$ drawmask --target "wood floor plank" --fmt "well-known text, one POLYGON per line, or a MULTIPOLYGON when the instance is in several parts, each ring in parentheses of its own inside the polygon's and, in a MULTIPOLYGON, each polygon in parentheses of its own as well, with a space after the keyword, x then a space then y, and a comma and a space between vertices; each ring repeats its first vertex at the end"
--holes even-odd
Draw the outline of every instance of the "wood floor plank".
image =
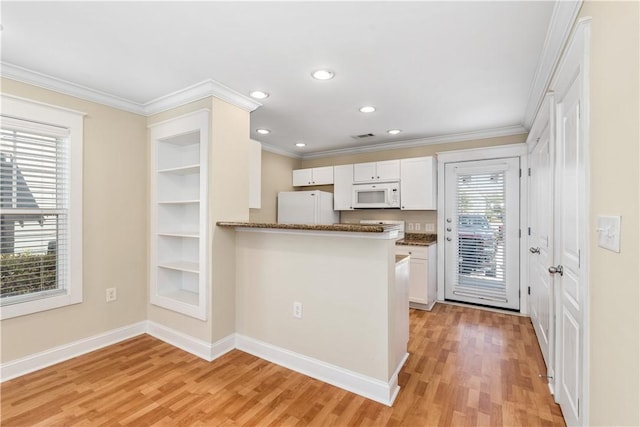
POLYGON ((564 426, 562 413, 549 394, 546 382, 537 375, 546 371, 529 318, 458 306, 438 304, 432 312, 411 310, 409 357, 399 376, 400 392, 392 409, 380 404, 235 350, 210 363, 147 335, 137 337, 1 384, 1 425, 6 426, 187 426, 528 426, 564 426))

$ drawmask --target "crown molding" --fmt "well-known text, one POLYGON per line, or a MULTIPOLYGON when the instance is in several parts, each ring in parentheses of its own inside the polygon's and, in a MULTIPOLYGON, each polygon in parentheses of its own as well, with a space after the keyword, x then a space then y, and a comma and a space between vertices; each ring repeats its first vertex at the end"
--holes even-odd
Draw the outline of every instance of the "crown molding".
POLYGON ((5 62, 0 62, 0 76, 8 78, 42 88, 51 90, 118 109, 142 115, 145 115, 144 106, 138 103, 84 86, 38 72, 12 64, 5 62))
POLYGON ((145 115, 149 116, 192 102, 211 96, 215 97, 230 103, 246 111, 250 112, 263 105, 247 96, 241 94, 226 86, 212 79, 208 79, 203 81, 155 99, 144 104, 145 115))
POLYGON ((539 59, 538 64, 531 87, 523 121, 523 125, 527 128, 531 127, 535 118, 536 114, 542 103, 554 72, 559 60, 564 47, 568 40, 582 4, 582 0, 567 0, 563 1, 555 1, 553 10, 542 51, 539 59))
POLYGON ((262 150, 270 152, 276 154, 281 155, 292 158, 298 159, 302 159, 303 155, 286 150, 260 141, 256 141, 261 144, 262 148, 262 150))
POLYGON ((212 79, 208 79, 198 83, 142 104, 100 91, 12 64, 5 62, 0 62, 0 76, 36 86, 122 110, 146 116, 152 115, 211 96, 221 99, 246 111, 250 112, 263 105, 247 96, 241 94, 228 87, 221 84, 212 79))
POLYGON ((307 159, 364 153, 417 147, 421 146, 441 144, 483 139, 523 134, 527 133, 527 129, 520 125, 506 127, 463 133, 459 133, 427 138, 394 142, 377 144, 352 148, 338 149, 306 154, 302 154, 302 159, 307 159))

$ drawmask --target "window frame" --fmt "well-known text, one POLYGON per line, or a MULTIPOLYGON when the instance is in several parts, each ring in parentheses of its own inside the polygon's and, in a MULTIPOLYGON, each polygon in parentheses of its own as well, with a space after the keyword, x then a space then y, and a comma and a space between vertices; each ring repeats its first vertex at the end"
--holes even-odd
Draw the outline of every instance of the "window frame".
POLYGON ((2 118, 25 120, 24 128, 28 130, 30 122, 35 129, 41 124, 67 129, 69 133, 69 164, 66 172, 69 180, 68 196, 69 200, 68 220, 68 249, 67 276, 68 280, 62 292, 37 298, 20 301, 0 307, 0 320, 31 314, 83 302, 83 239, 82 235, 83 225, 83 193, 83 121, 86 114, 76 111, 39 102, 23 98, 2 94, 0 98, 2 110, 2 118))

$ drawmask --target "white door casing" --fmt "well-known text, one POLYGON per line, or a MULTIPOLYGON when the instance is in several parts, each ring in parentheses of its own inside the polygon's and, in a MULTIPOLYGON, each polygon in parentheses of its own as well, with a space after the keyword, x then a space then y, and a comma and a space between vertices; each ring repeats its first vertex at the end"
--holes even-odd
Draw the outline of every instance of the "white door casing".
POLYGON ((532 148, 529 158, 529 223, 528 232, 529 236, 528 271, 530 292, 529 301, 529 311, 533 325, 547 369, 547 374, 552 393, 554 385, 553 381, 555 364, 554 357, 554 339, 555 335, 553 277, 548 271, 548 267, 553 264, 553 251, 554 247, 553 230, 553 201, 554 191, 553 168, 553 129, 554 120, 549 111, 553 111, 553 97, 549 97, 545 102, 535 121, 530 138, 532 142, 532 148))
POLYGON ((555 207, 554 230, 555 242, 554 259, 556 294, 556 368, 555 396, 562 409, 567 425, 588 425, 588 417, 586 413, 588 390, 588 311, 588 288, 587 255, 588 229, 587 225, 588 165, 587 159, 588 141, 588 72, 586 68, 588 62, 589 21, 581 21, 574 33, 563 58, 556 77, 552 83, 552 88, 556 94, 556 124, 555 207))
POLYGON ((444 286, 446 299, 516 310, 520 310, 520 244, 519 240, 520 226, 520 158, 514 157, 497 159, 447 163, 445 167, 445 281, 444 286))

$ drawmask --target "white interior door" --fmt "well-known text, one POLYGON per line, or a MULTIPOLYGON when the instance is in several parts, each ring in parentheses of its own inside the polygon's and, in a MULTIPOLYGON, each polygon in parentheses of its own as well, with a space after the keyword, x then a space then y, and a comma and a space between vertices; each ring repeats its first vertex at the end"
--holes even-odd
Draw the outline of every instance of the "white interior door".
POLYGON ((520 212, 519 178, 520 166, 519 158, 511 158, 445 163, 445 299, 516 310, 520 309, 519 260, 519 222, 520 212))
POLYGON ((557 332, 556 399, 561 406, 567 425, 582 425, 582 415, 580 407, 580 400, 582 396, 583 348, 584 333, 583 323, 585 304, 585 265, 581 251, 585 244, 586 219, 585 214, 586 182, 585 178, 584 125, 581 121, 581 83, 578 75, 573 81, 564 95, 559 98, 556 107, 557 133, 556 186, 556 215, 555 264, 548 270, 554 274, 557 288, 557 332))
POLYGON ((553 196, 554 192, 549 119, 547 115, 546 122, 529 157, 529 244, 528 265, 530 293, 529 302, 531 320, 536 333, 547 369, 547 376, 554 377, 554 352, 553 293, 553 276, 548 271, 548 267, 553 264, 553 196))

